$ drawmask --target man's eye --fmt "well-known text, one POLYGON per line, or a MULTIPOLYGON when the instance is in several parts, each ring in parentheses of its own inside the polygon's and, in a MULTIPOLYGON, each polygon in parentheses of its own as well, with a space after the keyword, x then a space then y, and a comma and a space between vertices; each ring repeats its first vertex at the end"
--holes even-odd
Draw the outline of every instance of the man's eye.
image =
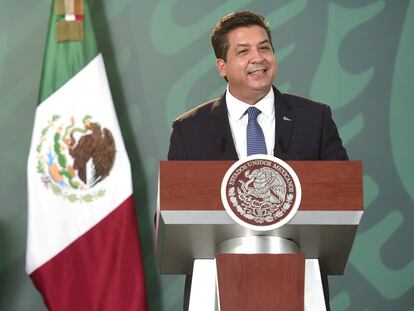
POLYGON ((270 49, 269 46, 263 46, 259 48, 262 50, 269 50, 270 49))
POLYGON ((242 54, 246 54, 247 52, 247 50, 245 49, 241 50, 239 50, 237 54, 240 54, 238 55, 242 54))

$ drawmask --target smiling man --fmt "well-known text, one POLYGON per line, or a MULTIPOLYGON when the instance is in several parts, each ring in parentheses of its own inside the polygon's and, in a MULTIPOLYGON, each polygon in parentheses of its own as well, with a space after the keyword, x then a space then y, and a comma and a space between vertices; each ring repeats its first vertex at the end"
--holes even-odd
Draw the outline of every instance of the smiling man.
MULTIPOLYGON (((216 66, 220 74, 228 83, 225 93, 219 98, 203 104, 179 116, 173 123, 173 127, 168 155, 168 160, 237 160, 253 154, 265 154, 275 156, 284 160, 348 160, 347 154, 340 138, 329 107, 295 95, 281 93, 273 84, 277 71, 277 65, 269 27, 263 16, 247 11, 234 12, 222 18, 212 31, 211 40, 216 57, 216 66)), ((323 275, 324 289, 327 303, 329 298, 326 275, 323 275)), ((188 290, 190 278, 187 278, 186 286, 188 290)), ((329 302, 326 307, 329 311, 329 302)))
POLYGON ((168 155, 168 160, 236 160, 252 154, 266 154, 275 156, 284 160, 347 160, 348 158, 331 115, 330 107, 294 95, 282 93, 272 85, 277 72, 277 65, 269 27, 263 16, 247 11, 232 13, 222 18, 212 31, 211 40, 216 57, 216 66, 220 74, 228 83, 226 90, 222 97, 203 104, 179 116, 173 123, 173 128, 168 155))

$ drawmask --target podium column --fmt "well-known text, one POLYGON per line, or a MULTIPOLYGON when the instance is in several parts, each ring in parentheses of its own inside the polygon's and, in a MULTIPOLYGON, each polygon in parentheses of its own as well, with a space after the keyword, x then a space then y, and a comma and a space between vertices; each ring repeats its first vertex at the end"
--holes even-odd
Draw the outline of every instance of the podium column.
POLYGON ((218 248, 219 252, 214 260, 195 260, 189 310, 268 310, 296 310, 317 311, 326 310, 319 268, 318 259, 305 259, 304 254, 298 253, 299 248, 295 243, 289 240, 276 237, 251 236, 229 240, 220 244, 218 248), (217 289, 216 294, 213 289, 217 289))

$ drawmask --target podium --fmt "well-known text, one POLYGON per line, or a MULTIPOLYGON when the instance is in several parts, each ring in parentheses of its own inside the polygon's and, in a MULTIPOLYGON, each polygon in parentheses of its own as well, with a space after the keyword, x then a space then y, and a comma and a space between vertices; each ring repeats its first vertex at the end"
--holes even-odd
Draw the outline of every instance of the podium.
MULTIPOLYGON (((288 310, 323 310, 324 305, 320 274, 343 275, 357 229, 363 214, 362 165, 360 161, 287 161, 299 177, 302 190, 302 199, 297 213, 286 225, 273 230, 260 232, 244 228, 231 219, 222 205, 220 194, 221 182, 227 170, 234 162, 230 161, 160 161, 155 251, 161 274, 193 274, 190 304, 197 305, 197 300, 204 299, 202 309, 192 307, 201 311, 211 299, 215 300, 215 305, 220 305, 220 310, 232 310, 228 306, 233 306, 234 310, 254 310, 250 303, 271 303, 265 306, 281 306, 289 305, 288 310), (207 272, 205 278, 198 281, 193 278, 203 278, 202 272, 207 272), (195 299, 198 291, 201 296, 195 299)), ((286 310, 282 306, 275 309, 286 310)))

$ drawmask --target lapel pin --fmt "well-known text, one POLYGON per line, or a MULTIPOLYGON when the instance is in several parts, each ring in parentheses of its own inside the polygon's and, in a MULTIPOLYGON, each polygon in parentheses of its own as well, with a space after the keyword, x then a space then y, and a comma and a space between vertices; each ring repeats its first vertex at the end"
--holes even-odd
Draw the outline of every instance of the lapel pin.
POLYGON ((293 121, 291 119, 285 116, 283 116, 283 120, 286 121, 293 121))

